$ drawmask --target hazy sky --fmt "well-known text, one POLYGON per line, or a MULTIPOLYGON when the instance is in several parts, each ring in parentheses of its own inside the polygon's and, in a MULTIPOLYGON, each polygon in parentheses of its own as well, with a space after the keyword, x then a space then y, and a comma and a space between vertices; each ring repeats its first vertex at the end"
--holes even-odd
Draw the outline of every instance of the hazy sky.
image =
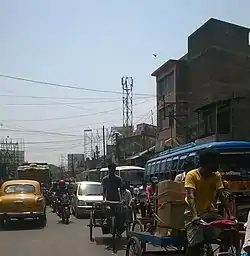
MULTIPOLYGON (((120 76, 132 76, 134 80, 134 123, 145 122, 151 122, 150 110, 154 111, 154 121, 156 121, 155 110, 155 81, 150 75, 152 71, 168 59, 181 57, 187 50, 187 37, 208 19, 212 17, 250 27, 250 1, 216 0, 203 1, 199 0, 106 0, 78 0, 73 1, 53 0, 0 0, 0 28, 1 32, 0 49, 0 74, 21 77, 55 83, 71 85, 88 88, 121 92, 120 76), (148 98, 137 94, 149 94, 148 98), (152 57, 153 52, 157 54, 157 58, 152 57)), ((61 153, 83 153, 83 130, 89 128, 94 129, 101 129, 103 124, 107 127, 122 125, 122 106, 121 93, 104 93, 62 88, 47 85, 30 83, 8 79, 0 77, 1 131, 1 137, 24 138, 26 145, 26 159, 30 161, 45 161, 59 164, 61 153)))

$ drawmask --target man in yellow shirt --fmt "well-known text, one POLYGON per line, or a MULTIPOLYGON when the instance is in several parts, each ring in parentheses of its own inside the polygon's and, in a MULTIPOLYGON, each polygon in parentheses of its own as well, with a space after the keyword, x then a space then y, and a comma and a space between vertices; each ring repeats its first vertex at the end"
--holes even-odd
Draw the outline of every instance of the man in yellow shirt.
MULTIPOLYGON (((188 245, 187 256, 200 256, 202 252, 202 248, 204 241, 204 233, 206 230, 199 223, 201 217, 205 214, 211 213, 215 211, 216 204, 218 196, 228 213, 228 216, 231 216, 227 206, 227 202, 224 196, 223 191, 223 185, 221 176, 218 171, 219 167, 219 152, 213 149, 205 149, 200 152, 199 156, 200 168, 191 171, 187 173, 185 180, 186 197, 187 209, 185 213, 187 218, 186 229, 187 233, 188 245)), ((212 215, 214 216, 211 218, 218 218, 219 216, 212 215)))

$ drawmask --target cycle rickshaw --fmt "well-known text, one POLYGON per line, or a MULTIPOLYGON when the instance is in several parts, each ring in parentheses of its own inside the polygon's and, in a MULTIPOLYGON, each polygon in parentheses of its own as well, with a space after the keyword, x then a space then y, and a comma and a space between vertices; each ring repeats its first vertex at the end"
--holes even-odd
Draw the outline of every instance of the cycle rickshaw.
POLYGON ((112 249, 115 254, 117 251, 117 239, 119 239, 121 234, 125 231, 127 237, 132 221, 132 212, 123 202, 117 201, 106 201, 95 204, 90 214, 89 233, 91 241, 94 241, 93 234, 93 228, 100 227, 102 230, 103 235, 109 234, 112 235, 112 249), (117 218, 119 215, 119 219, 117 218))

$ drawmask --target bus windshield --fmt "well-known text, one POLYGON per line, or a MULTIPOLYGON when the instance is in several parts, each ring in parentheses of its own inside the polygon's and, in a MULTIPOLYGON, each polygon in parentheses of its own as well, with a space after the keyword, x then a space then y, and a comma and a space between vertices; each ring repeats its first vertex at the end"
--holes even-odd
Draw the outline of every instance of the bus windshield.
POLYGON ((144 171, 140 170, 137 170, 129 169, 127 170, 122 170, 120 171, 120 175, 123 180, 128 181, 133 185, 139 185, 143 183, 144 177, 144 171))
POLYGON ((241 176, 242 178, 250 176, 250 152, 248 153, 234 153, 224 154, 220 154, 220 170, 224 175, 229 176, 241 176))

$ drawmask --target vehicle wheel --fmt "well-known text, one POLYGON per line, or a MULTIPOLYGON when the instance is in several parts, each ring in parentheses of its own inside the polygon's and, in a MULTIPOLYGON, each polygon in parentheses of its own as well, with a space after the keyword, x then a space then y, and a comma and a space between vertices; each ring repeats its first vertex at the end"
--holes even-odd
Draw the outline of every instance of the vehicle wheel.
POLYGON ((135 220, 133 223, 132 227, 132 231, 139 232, 143 232, 144 230, 144 228, 142 224, 139 220, 135 220))
POLYGON ((94 213, 90 212, 90 218, 89 229, 90 241, 93 242, 94 241, 93 236, 93 214, 94 213))
POLYGON ((66 217, 65 220, 65 224, 67 224, 68 226, 69 222, 69 217, 66 217))
POLYGON ((81 217, 81 216, 77 211, 76 209, 75 213, 75 217, 78 219, 82 218, 81 217))
POLYGON ((124 255, 129 256, 142 256, 142 253, 141 244, 138 238, 134 237, 131 237, 128 242, 126 249, 126 254, 124 255))
POLYGON ((5 226, 5 222, 4 219, 0 219, 0 230, 4 230, 5 226))
POLYGON ((66 214, 62 213, 62 223, 65 224, 65 215, 66 214))
POLYGON ((38 223, 40 228, 44 228, 47 224, 47 219, 46 212, 44 212, 44 215, 38 217, 38 223))
POLYGON ((113 253, 117 253, 116 242, 117 233, 116 218, 115 216, 112 216, 111 221, 111 227, 112 241, 112 245, 113 253))

